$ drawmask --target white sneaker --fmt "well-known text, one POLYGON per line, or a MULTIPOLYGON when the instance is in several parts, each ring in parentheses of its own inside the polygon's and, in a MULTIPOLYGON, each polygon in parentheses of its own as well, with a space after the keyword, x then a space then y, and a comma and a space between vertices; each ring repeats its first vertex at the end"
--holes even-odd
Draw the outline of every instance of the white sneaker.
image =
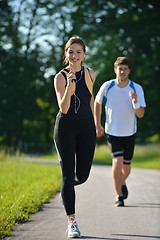
POLYGON ((78 228, 77 222, 75 220, 69 224, 67 230, 66 235, 67 233, 68 238, 80 238, 81 236, 80 232, 78 228))

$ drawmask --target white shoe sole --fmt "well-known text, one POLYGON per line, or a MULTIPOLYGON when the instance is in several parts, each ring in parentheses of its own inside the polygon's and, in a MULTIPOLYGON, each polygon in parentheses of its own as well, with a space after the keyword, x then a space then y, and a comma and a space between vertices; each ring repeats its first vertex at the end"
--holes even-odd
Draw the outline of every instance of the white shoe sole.
POLYGON ((78 233, 74 233, 76 234, 68 235, 68 238, 80 238, 81 237, 78 233))

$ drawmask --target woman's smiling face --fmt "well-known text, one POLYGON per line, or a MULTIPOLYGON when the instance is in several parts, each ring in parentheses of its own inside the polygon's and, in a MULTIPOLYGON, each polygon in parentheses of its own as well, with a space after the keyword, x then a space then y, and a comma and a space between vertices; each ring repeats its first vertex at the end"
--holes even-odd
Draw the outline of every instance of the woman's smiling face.
POLYGON ((67 49, 66 53, 66 57, 68 60, 70 65, 81 65, 85 55, 83 48, 80 44, 75 43, 73 44, 67 49))

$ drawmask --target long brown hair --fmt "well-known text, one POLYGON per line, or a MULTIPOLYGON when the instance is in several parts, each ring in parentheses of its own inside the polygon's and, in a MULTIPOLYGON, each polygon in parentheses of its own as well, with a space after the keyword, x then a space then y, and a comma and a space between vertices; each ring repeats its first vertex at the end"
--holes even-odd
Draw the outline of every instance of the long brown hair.
POLYGON ((68 64, 68 60, 66 56, 66 53, 68 49, 71 45, 75 43, 81 45, 84 52, 85 53, 86 52, 86 48, 83 40, 78 36, 74 36, 70 38, 67 42, 64 49, 64 63, 67 64, 68 64))

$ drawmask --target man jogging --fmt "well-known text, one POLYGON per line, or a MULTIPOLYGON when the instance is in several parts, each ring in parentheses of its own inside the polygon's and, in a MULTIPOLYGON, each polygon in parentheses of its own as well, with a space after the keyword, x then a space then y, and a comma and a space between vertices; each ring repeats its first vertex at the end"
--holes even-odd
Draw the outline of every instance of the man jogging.
POLYGON ((112 155, 112 176, 115 189, 115 193, 116 197, 115 203, 115 207, 124 206, 124 199, 126 199, 128 195, 128 190, 125 181, 129 175, 131 170, 131 161, 133 156, 135 143, 135 136, 137 129, 137 117, 141 119, 144 115, 144 109, 146 106, 144 95, 142 87, 138 84, 134 82, 129 79, 129 75, 131 71, 131 67, 128 58, 124 57, 118 57, 114 64, 114 71, 116 75, 116 79, 104 82, 97 94, 95 100, 94 109, 95 121, 97 137, 100 137, 104 135, 104 131, 107 135, 107 139, 112 155), (105 127, 105 131, 101 123, 102 103, 105 102, 105 112, 106 116, 105 127))

